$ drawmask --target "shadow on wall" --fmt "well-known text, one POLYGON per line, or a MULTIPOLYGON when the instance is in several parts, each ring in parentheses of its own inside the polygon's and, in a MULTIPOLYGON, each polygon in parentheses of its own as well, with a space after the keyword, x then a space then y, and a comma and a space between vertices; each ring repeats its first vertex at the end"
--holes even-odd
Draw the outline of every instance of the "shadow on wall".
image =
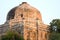
POLYGON ((7 15, 7 19, 6 20, 14 19, 15 13, 15 11, 17 7, 12 8, 10 11, 9 11, 7 15))

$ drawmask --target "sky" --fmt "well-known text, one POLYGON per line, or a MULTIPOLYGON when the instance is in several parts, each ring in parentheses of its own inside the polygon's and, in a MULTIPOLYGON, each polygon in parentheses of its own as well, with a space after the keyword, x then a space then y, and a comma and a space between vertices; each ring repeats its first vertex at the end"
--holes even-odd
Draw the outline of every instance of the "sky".
POLYGON ((9 11, 13 8, 17 6, 23 2, 26 2, 32 6, 38 9, 41 13, 43 22, 46 24, 48 24, 54 19, 59 19, 60 17, 60 0, 0 0, 0 26, 2 23, 3 25, 6 20, 7 15, 9 11))

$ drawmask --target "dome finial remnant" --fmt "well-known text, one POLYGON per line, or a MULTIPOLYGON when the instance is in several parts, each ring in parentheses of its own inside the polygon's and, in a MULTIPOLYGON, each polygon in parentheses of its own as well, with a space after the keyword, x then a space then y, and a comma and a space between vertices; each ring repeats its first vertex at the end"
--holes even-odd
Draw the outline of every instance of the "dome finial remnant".
POLYGON ((21 6, 23 4, 27 4, 27 2, 21 2, 23 3, 19 5, 21 6))
POLYGON ((28 2, 22 2, 22 4, 26 4, 28 2))

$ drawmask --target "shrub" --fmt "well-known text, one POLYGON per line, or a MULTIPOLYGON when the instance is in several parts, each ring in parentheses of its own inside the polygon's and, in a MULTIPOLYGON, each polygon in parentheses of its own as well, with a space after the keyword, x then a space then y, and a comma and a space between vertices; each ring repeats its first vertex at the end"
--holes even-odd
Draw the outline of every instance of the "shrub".
POLYGON ((5 34, 7 35, 2 36, 2 40, 24 40, 23 37, 24 36, 22 36, 18 33, 14 31, 10 30, 12 31, 9 31, 5 34))

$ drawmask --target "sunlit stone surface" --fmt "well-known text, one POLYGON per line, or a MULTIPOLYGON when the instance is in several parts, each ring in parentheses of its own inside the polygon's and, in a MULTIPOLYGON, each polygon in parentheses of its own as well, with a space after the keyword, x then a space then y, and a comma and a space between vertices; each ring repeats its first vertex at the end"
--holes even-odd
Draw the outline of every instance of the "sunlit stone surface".
MULTIPOLYGON (((48 26, 43 23, 41 13, 35 8, 29 5, 28 3, 24 2, 23 3, 16 7, 10 10, 7 16, 8 25, 10 25, 8 27, 12 29, 17 31, 18 32, 22 35, 23 35, 24 39, 27 40, 48 40, 48 26)), ((0 29, 2 32, 1 28, 0 29)))

